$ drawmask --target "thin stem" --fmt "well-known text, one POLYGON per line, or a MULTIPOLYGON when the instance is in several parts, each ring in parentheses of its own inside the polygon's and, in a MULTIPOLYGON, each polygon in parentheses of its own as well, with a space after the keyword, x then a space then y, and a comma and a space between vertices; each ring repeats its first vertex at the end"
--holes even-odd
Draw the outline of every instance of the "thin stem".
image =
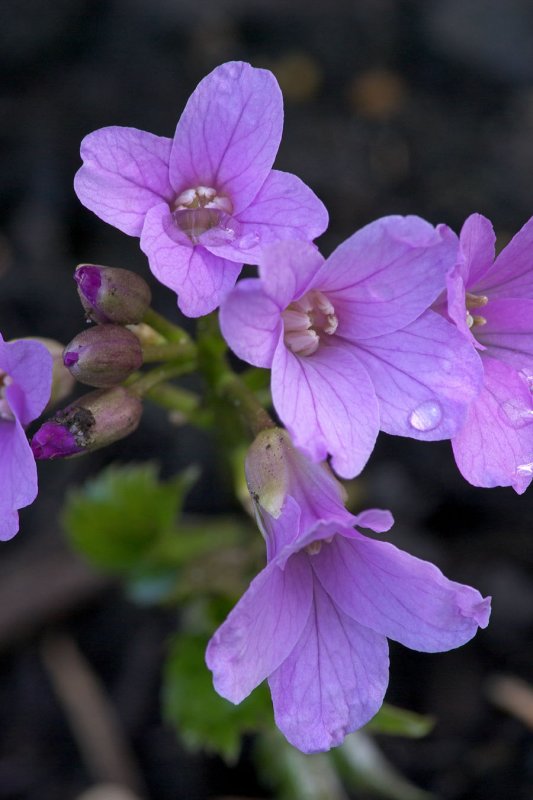
POLYGON ((239 378, 235 373, 231 372, 229 369, 222 373, 218 382, 217 391, 238 413, 241 419, 252 435, 254 437, 264 429, 275 427, 275 423, 254 394, 239 378))
POLYGON ((187 342, 193 344, 191 338, 187 332, 178 326, 170 322, 163 316, 151 308, 145 314, 143 321, 170 342, 174 342, 183 343, 187 342))
POLYGON ((143 348, 143 362, 148 363, 161 361, 176 360, 181 358, 188 361, 192 360, 196 354, 196 348, 193 342, 189 341, 173 341, 165 344, 153 345, 148 345, 143 348))
POLYGON ((208 427, 211 420, 212 415, 209 409, 200 408, 201 398, 193 392, 187 390, 167 383, 161 383, 146 392, 146 397, 151 401, 168 411, 183 415, 184 420, 192 423, 200 427, 208 427))
POLYGON ((194 370, 196 366, 194 361, 185 362, 181 360, 179 362, 171 361, 165 363, 147 372, 136 378, 128 384, 128 388, 140 396, 144 396, 155 387, 159 384, 186 373, 194 370))

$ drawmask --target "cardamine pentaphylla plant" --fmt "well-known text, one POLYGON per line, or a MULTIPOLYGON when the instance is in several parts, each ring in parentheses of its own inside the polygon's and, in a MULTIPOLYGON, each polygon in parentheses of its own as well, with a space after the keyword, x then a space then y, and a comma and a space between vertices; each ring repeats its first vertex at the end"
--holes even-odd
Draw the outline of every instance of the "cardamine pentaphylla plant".
POLYGON ((236 475, 245 475, 237 494, 256 520, 266 546, 266 563, 249 523, 175 521, 190 474, 162 484, 152 467, 111 468, 68 499, 64 520, 74 542, 96 562, 123 575, 134 593, 180 604, 183 618, 166 672, 165 697, 186 741, 234 754, 242 731, 261 729, 268 740, 269 708, 247 696, 267 678, 277 726, 289 742, 305 753, 329 750, 381 712, 389 671, 387 638, 419 651, 438 652, 462 646, 489 623, 490 601, 475 589, 446 578, 436 566, 403 552, 383 538, 394 524, 390 510, 348 510, 340 480, 358 477, 371 455, 379 432, 426 441, 450 439, 459 471, 474 487, 508 486, 523 494, 533 477, 533 218, 494 259, 493 226, 479 214, 470 215, 458 236, 446 224, 435 226, 417 216, 389 216, 367 223, 325 258, 313 242, 328 226, 324 204, 298 177, 272 168, 282 135, 283 109, 280 88, 271 72, 233 61, 222 65, 202 80, 186 104, 172 139, 127 127, 107 127, 84 138, 75 186, 80 201, 100 218, 139 240, 154 278, 175 292, 181 313, 198 319, 195 337, 151 308, 151 291, 143 277, 115 267, 81 264, 74 275, 85 316, 95 324, 74 336, 58 360, 58 343, 0 339, 0 538, 9 540, 18 530, 18 510, 36 499, 36 460, 79 456, 118 441, 138 428, 145 403, 153 402, 179 420, 217 433, 236 475), (177 377, 198 371, 206 390, 201 395, 179 386, 177 377), (76 380, 92 389, 59 408, 76 380), (28 440, 25 431, 47 406, 53 407, 28 440), (227 356, 227 347, 251 368, 234 371, 227 356), (244 264, 257 268, 255 276, 237 280, 244 264))

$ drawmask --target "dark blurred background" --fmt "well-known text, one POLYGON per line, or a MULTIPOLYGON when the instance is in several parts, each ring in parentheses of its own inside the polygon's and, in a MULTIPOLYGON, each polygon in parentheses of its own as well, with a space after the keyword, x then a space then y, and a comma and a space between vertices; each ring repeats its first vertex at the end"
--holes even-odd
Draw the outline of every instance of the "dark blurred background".
MULTIPOLYGON (((275 71, 285 96, 285 129, 276 167, 298 174, 326 202, 332 223, 319 244, 326 255, 346 236, 376 217, 391 213, 414 213, 459 229, 465 217, 476 210, 491 218, 503 244, 533 213, 533 3, 523 0, 201 0, 4 0, 0 4, 0 328, 6 338, 39 334, 67 341, 84 326, 72 279, 74 264, 83 261, 128 267, 148 274, 137 242, 101 222, 78 203, 72 188, 81 137, 100 126, 119 124, 171 136, 182 107, 198 81, 220 62, 238 58, 275 71)), ((22 514, 20 536, 1 550, 0 574, 0 800, 74 800, 94 782, 94 767, 81 754, 53 685, 56 642, 45 639, 58 625, 106 686, 134 754, 136 769, 153 800, 198 800, 218 796, 265 797, 246 756, 231 770, 216 759, 188 755, 159 717, 158 675, 166 639, 174 624, 173 615, 138 608, 125 599, 119 587, 94 573, 64 545, 57 517, 65 490, 113 459, 157 458, 168 476, 194 460, 204 462, 204 476, 190 498, 189 509, 210 513, 237 509, 227 488, 217 488, 216 453, 210 440, 187 428, 175 428, 172 437, 158 414, 149 410, 138 433, 120 445, 85 459, 41 465, 41 497, 22 514)), ((381 739, 380 744, 395 765, 414 781, 445 800, 529 800, 533 795, 533 720, 532 657, 533 603, 532 492, 519 498, 511 489, 481 490, 468 486, 456 470, 448 443, 425 444, 383 436, 360 482, 362 501, 391 508, 397 520, 392 540, 415 554, 435 560, 448 576, 494 596, 491 626, 462 650, 438 656, 419 655, 393 645, 389 701, 437 717, 435 732, 423 741, 381 739)), ((158 310, 175 314, 173 294, 153 285, 158 310)))

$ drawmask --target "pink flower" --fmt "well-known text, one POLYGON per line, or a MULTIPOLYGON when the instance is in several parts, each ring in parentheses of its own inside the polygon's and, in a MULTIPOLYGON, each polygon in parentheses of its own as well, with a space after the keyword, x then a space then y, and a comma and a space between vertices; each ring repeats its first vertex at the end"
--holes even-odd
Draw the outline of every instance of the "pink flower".
POLYGON ((37 494, 37 475, 35 461, 24 431, 25 427, 42 413, 50 397, 52 378, 52 357, 43 344, 28 340, 5 342, 0 334, 0 540, 10 540, 19 530, 18 510, 32 503, 37 494))
POLYGON ((264 431, 253 444, 247 460, 247 478, 267 544, 268 562, 210 641, 206 656, 218 694, 238 704, 260 683, 268 677, 277 725, 292 744, 307 753, 325 750, 340 744, 346 735, 365 724, 381 707, 388 682, 388 637, 418 651, 431 652, 450 650, 470 640, 479 628, 488 625, 491 598, 483 598, 475 589, 447 580, 435 566, 405 553, 390 544, 363 536, 358 527, 382 533, 394 524, 390 512, 373 509, 354 516, 343 507, 342 489, 325 467, 311 462, 293 448, 285 431, 264 431))
POLYGON ((75 189, 81 202, 103 219, 126 233, 139 237, 155 278, 178 293, 179 308, 189 316, 201 316, 213 310, 233 286, 244 262, 256 265, 260 246, 288 238, 312 240, 327 228, 327 210, 310 189, 294 175, 271 169, 281 140, 283 120, 282 95, 273 74, 238 61, 223 64, 203 79, 190 97, 172 140, 132 128, 110 127, 92 132, 82 141, 81 152, 84 164, 75 177, 75 189))
POLYGON ((478 356, 454 327, 428 307, 443 290, 446 272, 456 261, 457 237, 443 225, 435 229, 421 218, 389 216, 371 223, 340 245, 326 261, 312 245, 302 242, 286 242, 263 249, 260 264, 260 279, 241 280, 221 307, 221 330, 232 349, 241 358, 254 365, 272 369, 271 385, 274 407, 296 443, 316 462, 331 454, 334 470, 344 478, 359 474, 372 451, 379 428, 388 433, 428 440, 446 439, 456 434, 464 421, 468 404, 475 398, 482 378, 478 356))
POLYGON ((451 440, 457 464, 462 474, 472 485, 485 487, 511 486, 521 495, 533 479, 533 403, 531 391, 533 387, 533 218, 529 220, 494 261, 495 236, 489 219, 474 213, 466 221, 461 231, 458 261, 448 275, 448 314, 468 341, 478 349, 484 369, 483 388, 470 407, 465 424, 451 440))

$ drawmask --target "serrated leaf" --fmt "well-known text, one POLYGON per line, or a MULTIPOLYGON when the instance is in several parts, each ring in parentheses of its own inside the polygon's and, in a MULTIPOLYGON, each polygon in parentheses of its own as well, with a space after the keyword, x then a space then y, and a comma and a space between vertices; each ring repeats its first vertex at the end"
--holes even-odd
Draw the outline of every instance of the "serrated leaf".
POLYGON ((429 716, 424 716, 411 711, 396 707, 392 705, 384 703, 381 708, 370 722, 365 727, 365 731, 369 732, 414 738, 420 738, 426 736, 433 728, 435 724, 435 720, 429 716))
POLYGON ((140 562, 157 547, 161 540, 173 530, 186 493, 197 476, 196 470, 188 470, 166 482, 159 482, 156 465, 152 463, 112 466, 104 470, 95 478, 87 482, 82 488, 72 491, 67 498, 63 515, 63 524, 74 546, 98 566, 121 573, 136 569, 140 562))
POLYGON ((272 709, 266 685, 260 686, 237 707, 217 694, 213 687, 211 674, 205 664, 206 637, 195 633, 186 633, 175 637, 164 669, 163 692, 163 710, 165 718, 174 725, 184 744, 193 750, 201 749, 219 754, 228 762, 235 762, 239 754, 243 735, 272 725, 272 709))

